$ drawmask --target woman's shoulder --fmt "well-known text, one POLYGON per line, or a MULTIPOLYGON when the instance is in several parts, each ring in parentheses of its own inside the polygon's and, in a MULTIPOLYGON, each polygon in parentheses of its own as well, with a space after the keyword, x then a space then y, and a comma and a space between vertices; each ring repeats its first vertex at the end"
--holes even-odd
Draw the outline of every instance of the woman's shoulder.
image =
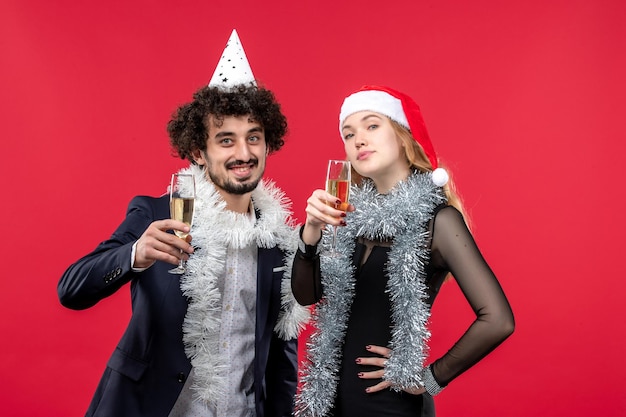
POLYGON ((468 230, 462 213, 455 207, 450 205, 442 204, 436 208, 433 215, 433 219, 431 229, 433 237, 439 232, 443 232, 445 233, 457 231, 460 229, 466 231, 468 230))
POLYGON ((446 204, 442 204, 435 208, 434 212, 433 217, 435 221, 439 221, 439 219, 444 219, 440 221, 446 221, 445 219, 455 219, 460 218, 462 221, 463 217, 461 212, 455 207, 451 205, 446 204))

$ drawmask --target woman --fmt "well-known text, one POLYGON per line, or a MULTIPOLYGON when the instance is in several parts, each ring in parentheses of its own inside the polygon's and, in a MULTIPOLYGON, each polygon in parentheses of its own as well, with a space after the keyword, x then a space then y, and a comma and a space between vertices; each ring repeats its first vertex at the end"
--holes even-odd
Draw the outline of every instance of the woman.
POLYGON ((292 286, 295 297, 303 305, 316 304, 316 330, 311 337, 300 391, 296 403, 296 414, 302 416, 433 416, 434 408, 432 398, 455 378, 479 361, 512 333, 514 326, 513 314, 498 281, 480 253, 466 225, 461 205, 444 170, 440 168, 418 106, 410 97, 386 87, 366 86, 345 99, 340 112, 340 127, 347 157, 353 167, 353 186, 348 213, 335 209, 337 199, 323 190, 315 190, 307 202, 306 221, 301 230, 301 243, 293 265, 292 286), (432 304, 442 284, 450 273, 457 281, 477 318, 446 355, 435 360, 428 357, 428 321, 432 304), (328 235, 322 233, 327 225, 338 226, 337 248, 343 256, 327 257, 318 253, 327 245, 328 235))

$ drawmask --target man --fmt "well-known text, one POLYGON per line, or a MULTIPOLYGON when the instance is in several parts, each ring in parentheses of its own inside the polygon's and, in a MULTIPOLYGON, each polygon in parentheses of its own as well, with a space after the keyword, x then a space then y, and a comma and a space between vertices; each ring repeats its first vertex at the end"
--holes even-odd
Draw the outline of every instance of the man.
POLYGON ((90 307, 130 282, 132 314, 127 330, 113 353, 87 412, 87 416, 190 416, 267 417, 291 415, 297 380, 297 334, 307 317, 307 310, 297 306, 290 291, 289 276, 297 239, 282 192, 262 180, 267 155, 282 148, 287 123, 272 93, 257 86, 237 34, 234 30, 209 85, 197 91, 192 102, 180 107, 168 125, 172 145, 179 155, 192 163, 181 172, 195 175, 196 195, 193 227, 169 218, 169 198, 135 197, 130 203, 126 218, 109 239, 67 269, 57 286, 61 303, 68 308, 81 309, 90 307), (171 275, 167 271, 181 259, 188 260, 184 275, 171 275), (187 239, 178 239, 171 230, 190 232, 187 239))

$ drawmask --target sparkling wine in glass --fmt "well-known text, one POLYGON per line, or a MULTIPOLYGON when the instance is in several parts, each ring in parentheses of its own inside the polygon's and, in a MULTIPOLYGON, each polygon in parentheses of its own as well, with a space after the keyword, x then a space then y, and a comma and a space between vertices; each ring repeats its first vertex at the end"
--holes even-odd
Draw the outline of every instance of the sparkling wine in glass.
MULTIPOLYGON (((191 228, 193 221, 195 194, 195 183, 194 176, 190 174, 182 174, 176 173, 172 175, 170 186, 170 215, 171 219, 180 221, 186 224, 191 228)), ((168 271, 173 274, 181 274, 185 272, 185 262, 181 259, 178 266, 168 271)), ((174 230, 175 235, 183 240, 189 234, 178 230, 174 230)))
MULTIPOLYGON (((334 195, 341 202, 339 203, 332 202, 328 204, 337 209, 344 211, 348 210, 349 202, 349 194, 351 179, 351 167, 349 161, 339 160, 329 160, 326 181, 326 191, 330 194, 334 195)), ((330 250, 326 254, 329 256, 338 256, 339 254, 336 249, 336 244, 337 226, 333 226, 333 236, 330 250)))

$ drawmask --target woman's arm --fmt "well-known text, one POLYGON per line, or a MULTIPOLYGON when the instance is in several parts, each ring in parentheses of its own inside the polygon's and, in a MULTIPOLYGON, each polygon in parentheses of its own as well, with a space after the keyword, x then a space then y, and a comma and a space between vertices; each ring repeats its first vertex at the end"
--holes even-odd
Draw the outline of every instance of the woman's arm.
MULTIPOLYGON (((322 189, 314 191, 307 201, 306 211, 307 215, 305 223, 300 230, 300 244, 293 263, 291 281, 293 294, 300 305, 310 305, 316 303, 322 297, 322 290, 319 258, 317 246, 322 237, 322 232, 327 225, 340 226, 344 225, 345 212, 333 207, 338 202, 336 197, 322 189)), ((355 211, 354 207, 349 205, 347 211, 355 211)))
POLYGON ((299 304, 304 305, 310 305, 316 303, 322 297, 322 290, 320 268, 320 263, 317 245, 307 245, 302 239, 303 230, 305 226, 302 226, 300 230, 300 243, 293 262, 291 278, 292 291, 299 304))
POLYGON ((463 335, 445 355, 432 363, 432 373, 439 385, 444 386, 483 358, 511 335, 514 329, 514 319, 512 311, 501 286, 479 250, 459 211, 449 205, 438 212, 434 221, 432 247, 432 256, 437 266, 445 269, 453 275, 475 314, 476 318, 463 335))

